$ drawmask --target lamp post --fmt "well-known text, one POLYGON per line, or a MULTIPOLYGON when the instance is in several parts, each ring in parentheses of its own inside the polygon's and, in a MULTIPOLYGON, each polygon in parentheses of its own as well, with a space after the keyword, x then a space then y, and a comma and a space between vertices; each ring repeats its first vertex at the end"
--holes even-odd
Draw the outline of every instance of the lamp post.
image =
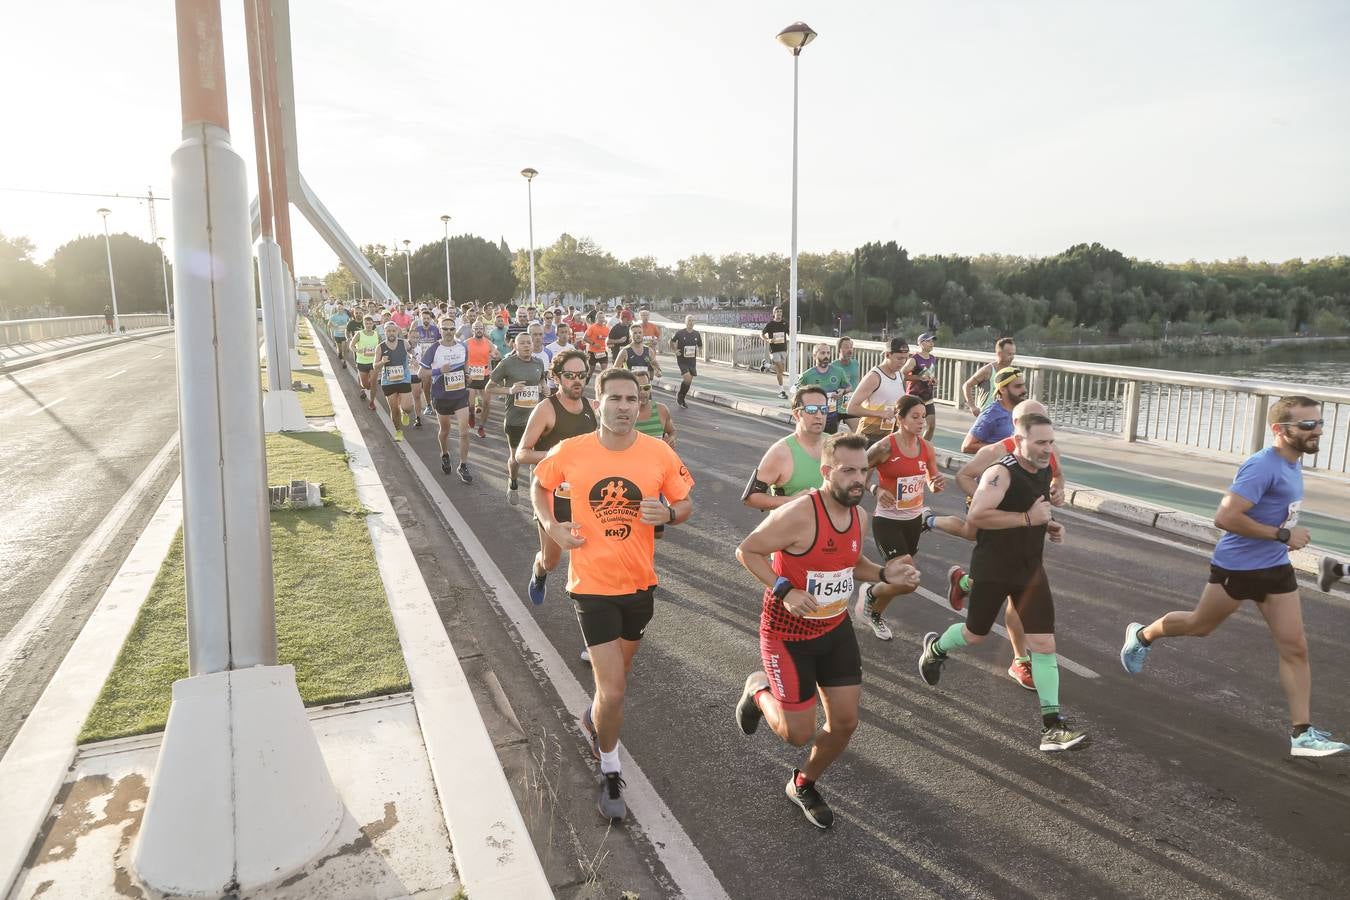
POLYGON ((111 253, 107 218, 111 211, 106 208, 100 208, 96 211, 102 217, 105 236, 105 248, 107 260, 113 317, 113 334, 120 334, 120 324, 111 253))
POLYGON ((538 175, 537 169, 529 168, 521 169, 521 174, 527 181, 527 198, 529 217, 529 248, 531 307, 537 306, 536 291, 535 268, 532 222, 532 179, 538 175))
POLYGON ((408 306, 411 307, 413 303, 413 298, 411 286, 410 261, 410 240, 406 239, 402 241, 404 247, 405 257, 405 266, 407 281, 408 306))
POLYGON ((173 317, 167 282, 167 260, 164 251, 164 246, 166 241, 165 237, 162 236, 155 239, 161 251, 161 259, 164 295, 166 310, 166 316, 167 314, 172 325, 173 317))
POLYGON ((785 28, 776 35, 777 40, 793 52, 793 115, 790 270, 788 382, 791 386, 796 384, 799 370, 798 349, 798 280, 797 257, 798 157, 798 68, 800 53, 817 35, 807 24, 797 21, 785 28))
POLYGON ((389 283, 388 260, 388 248, 380 244, 379 249, 383 264, 384 278, 385 286, 388 287, 389 283))
POLYGON ((439 216, 444 226, 444 236, 443 240, 447 285, 447 306, 453 306, 453 295, 451 283, 450 258, 448 247, 448 225, 452 218, 448 215, 439 216))

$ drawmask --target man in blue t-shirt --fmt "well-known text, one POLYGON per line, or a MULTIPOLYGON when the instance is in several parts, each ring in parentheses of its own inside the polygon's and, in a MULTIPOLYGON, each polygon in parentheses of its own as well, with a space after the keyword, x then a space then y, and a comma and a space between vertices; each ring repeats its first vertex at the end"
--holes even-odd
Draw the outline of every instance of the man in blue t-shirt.
POLYGON ((1196 607, 1190 611, 1173 611, 1145 626, 1136 622, 1128 625, 1120 660, 1129 674, 1141 672, 1152 643, 1163 637, 1208 635, 1249 599, 1258 604, 1274 639, 1279 658, 1279 678, 1287 697, 1291 720, 1291 756, 1318 757, 1350 753, 1349 745, 1310 725, 1311 676, 1297 580, 1287 551, 1305 547, 1311 538, 1308 529, 1297 525, 1303 494, 1301 457, 1318 452, 1323 423, 1319 403, 1302 395, 1281 398, 1271 406, 1268 419, 1275 443, 1245 459, 1218 509, 1214 523, 1224 531, 1212 554, 1209 581, 1196 607))
POLYGON ((996 371, 992 381, 997 399, 984 408, 963 440, 961 450, 964 454, 977 452, 983 446, 1001 441, 1012 435, 1015 430, 1011 412, 1018 404, 1027 398, 1028 391, 1021 370, 1014 367, 1007 367, 996 371))
POLYGON ((347 327, 351 319, 343 305, 339 303, 335 312, 328 319, 330 335, 336 346, 342 368, 347 368, 347 327))

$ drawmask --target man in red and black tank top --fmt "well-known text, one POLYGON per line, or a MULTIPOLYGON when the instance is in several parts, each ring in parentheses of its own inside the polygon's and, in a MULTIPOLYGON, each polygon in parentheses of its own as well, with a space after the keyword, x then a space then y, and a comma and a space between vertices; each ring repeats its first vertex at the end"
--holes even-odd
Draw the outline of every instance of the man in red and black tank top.
POLYGON ((883 567, 861 555, 867 514, 859 509, 867 477, 867 438, 856 434, 838 434, 825 441, 821 457, 822 488, 809 490, 773 511, 737 549, 737 559, 765 586, 760 617, 760 650, 764 669, 750 674, 735 712, 739 728, 749 736, 763 719, 775 733, 794 746, 812 745, 807 763, 788 780, 786 794, 816 827, 829 828, 834 818, 814 783, 843 751, 857 725, 861 686, 861 663, 857 640, 847 612, 856 581, 882 581, 912 592, 918 585, 918 570, 898 558, 883 567), (815 704, 818 688, 825 714, 824 725, 817 732, 815 704))

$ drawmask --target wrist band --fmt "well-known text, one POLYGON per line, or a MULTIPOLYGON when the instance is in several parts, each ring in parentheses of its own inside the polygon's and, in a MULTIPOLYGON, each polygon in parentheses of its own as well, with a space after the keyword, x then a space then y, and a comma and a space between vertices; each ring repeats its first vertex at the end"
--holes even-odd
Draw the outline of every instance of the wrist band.
POLYGON ((1029 510, 1028 512, 1024 512, 1024 516, 1025 522, 1028 527, 1031 526, 1031 522, 1029 514, 1029 510))

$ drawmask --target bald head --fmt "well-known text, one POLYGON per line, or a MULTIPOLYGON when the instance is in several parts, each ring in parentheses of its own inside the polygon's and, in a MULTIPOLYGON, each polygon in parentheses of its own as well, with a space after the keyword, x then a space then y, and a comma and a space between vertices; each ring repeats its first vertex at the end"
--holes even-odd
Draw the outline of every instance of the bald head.
POLYGON ((1028 399, 1017 404, 1012 411, 1012 417, 1015 422, 1024 416, 1033 413, 1048 416, 1048 412, 1045 406, 1039 400, 1028 399))

